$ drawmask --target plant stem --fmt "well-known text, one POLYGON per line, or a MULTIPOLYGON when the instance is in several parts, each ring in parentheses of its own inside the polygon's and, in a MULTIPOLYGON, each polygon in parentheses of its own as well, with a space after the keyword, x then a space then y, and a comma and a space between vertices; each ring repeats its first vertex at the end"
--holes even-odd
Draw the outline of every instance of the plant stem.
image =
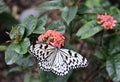
POLYGON ((0 51, 5 51, 7 48, 8 47, 4 45, 0 45, 0 51))

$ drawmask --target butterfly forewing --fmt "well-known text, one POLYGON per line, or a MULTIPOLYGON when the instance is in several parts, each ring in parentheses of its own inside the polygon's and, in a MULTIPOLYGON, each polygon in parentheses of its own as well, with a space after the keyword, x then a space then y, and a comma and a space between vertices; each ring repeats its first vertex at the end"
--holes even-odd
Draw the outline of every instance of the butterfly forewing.
POLYGON ((70 70, 71 69, 82 67, 86 67, 88 64, 88 63, 87 59, 80 54, 72 50, 66 49, 60 49, 61 54, 64 60, 67 64, 70 70))
POLYGON ((31 54, 35 56, 39 61, 43 61, 44 60, 50 55, 52 55, 50 53, 54 51, 55 48, 53 46, 42 43, 38 44, 32 45, 30 47, 30 50, 29 50, 31 54))

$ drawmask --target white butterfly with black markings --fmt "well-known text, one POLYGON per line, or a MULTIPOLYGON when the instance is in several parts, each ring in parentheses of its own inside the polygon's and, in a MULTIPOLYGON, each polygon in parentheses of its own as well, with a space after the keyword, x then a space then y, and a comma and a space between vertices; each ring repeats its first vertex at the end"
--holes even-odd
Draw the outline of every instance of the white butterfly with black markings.
POLYGON ((60 49, 55 47, 54 46, 43 43, 39 43, 39 44, 32 45, 30 46, 30 50, 29 50, 31 54, 35 56, 38 60, 39 62, 40 68, 45 71, 51 71, 56 74, 61 76, 65 75, 70 71, 68 70, 78 68, 80 67, 84 67, 88 66, 88 62, 87 59, 78 53, 72 50, 61 48, 60 49))

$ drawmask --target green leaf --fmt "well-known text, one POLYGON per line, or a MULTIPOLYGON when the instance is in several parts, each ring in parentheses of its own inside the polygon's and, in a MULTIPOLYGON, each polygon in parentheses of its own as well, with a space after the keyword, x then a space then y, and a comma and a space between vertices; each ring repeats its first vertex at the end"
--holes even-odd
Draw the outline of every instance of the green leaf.
POLYGON ((16 25, 15 28, 14 26, 10 32, 10 38, 13 40, 21 41, 23 37, 25 30, 25 28, 21 25, 16 25))
POLYGON ((24 77, 24 82, 31 82, 31 76, 32 78, 31 74, 27 73, 26 73, 24 77))
POLYGON ((62 11, 62 15, 61 16, 65 21, 67 24, 68 26, 69 24, 75 17, 77 12, 78 6, 71 6, 69 7, 65 7, 60 11, 62 11))
POLYGON ((119 35, 115 35, 111 37, 109 45, 109 54, 114 54, 112 55, 119 53, 120 53, 120 36, 119 35))
POLYGON ((15 71, 19 72, 24 71, 18 66, 10 69, 9 68, 9 72, 15 72, 15 71))
POLYGON ((100 0, 87 0, 85 4, 86 4, 86 6, 90 7, 88 8, 100 7, 101 6, 100 2, 102 1, 100 0))
POLYGON ((112 79, 114 82, 119 82, 120 80, 120 54, 116 55, 115 57, 113 57, 110 59, 106 61, 106 69, 109 75, 112 79))
POLYGON ((101 59, 105 59, 105 55, 106 55, 105 51, 101 48, 99 49, 97 49, 94 54, 97 58, 101 59))
POLYGON ((9 65, 14 63, 22 57, 23 56, 19 54, 14 51, 12 45, 9 45, 9 46, 5 52, 5 62, 9 65))
MULTIPOLYGON (((116 26, 112 29, 119 30, 120 30, 120 24, 116 24, 116 26)), ((117 20, 117 22, 118 22, 118 21, 117 20)))
POLYGON ((47 20, 47 15, 44 15, 38 19, 38 23, 37 26, 33 32, 33 33, 40 34, 45 32, 45 27, 44 27, 47 22, 48 18, 47 20))
POLYGON ((61 5, 61 0, 56 0, 52 1, 47 1, 41 4, 36 8, 39 10, 48 10, 61 9, 62 3, 61 5))
POLYGON ((67 81, 70 76, 72 72, 72 70, 70 71, 69 72, 67 75, 62 76, 58 76, 55 74, 51 72, 47 72, 39 69, 40 70, 38 70, 41 76, 41 82, 67 82, 67 81))
POLYGON ((15 62, 20 66, 21 66, 25 68, 27 68, 31 66, 33 66, 34 62, 30 59, 30 55, 29 57, 24 57, 20 59, 17 61, 15 62))
POLYGON ((30 45, 30 42, 28 38, 23 39, 20 43, 16 44, 13 44, 13 47, 16 52, 20 54, 25 54, 27 52, 30 45))
POLYGON ((119 23, 120 21, 119 16, 120 18, 120 10, 116 7, 111 7, 111 9, 110 7, 108 11, 109 13, 109 14, 113 16, 115 20, 119 23))
POLYGON ((47 30, 56 30, 63 34, 65 33, 65 24, 64 26, 63 22, 59 21, 56 21, 52 23, 47 27, 47 30))
POLYGON ((7 11, 9 11, 8 7, 6 6, 8 5, 4 5, 6 4, 2 1, 4 0, 0 0, 0 13, 7 11))
POLYGON ((33 32, 37 25, 38 19, 35 17, 31 15, 27 17, 26 17, 22 23, 21 23, 26 29, 26 36, 28 36, 33 32))
POLYGON ((80 28, 76 34, 78 36, 82 38, 80 39, 85 39, 90 37, 101 31, 103 28, 99 26, 97 26, 97 22, 95 21, 91 21, 85 24, 85 25, 80 28))
POLYGON ((5 51, 7 48, 8 47, 4 45, 0 45, 0 51, 5 51))

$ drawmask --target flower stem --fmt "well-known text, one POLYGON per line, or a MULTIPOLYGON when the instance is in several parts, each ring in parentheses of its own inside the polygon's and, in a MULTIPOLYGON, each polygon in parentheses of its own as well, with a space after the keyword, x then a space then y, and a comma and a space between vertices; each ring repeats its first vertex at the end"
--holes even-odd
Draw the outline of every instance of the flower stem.
POLYGON ((5 51, 7 48, 8 47, 4 45, 0 45, 0 51, 5 51))

